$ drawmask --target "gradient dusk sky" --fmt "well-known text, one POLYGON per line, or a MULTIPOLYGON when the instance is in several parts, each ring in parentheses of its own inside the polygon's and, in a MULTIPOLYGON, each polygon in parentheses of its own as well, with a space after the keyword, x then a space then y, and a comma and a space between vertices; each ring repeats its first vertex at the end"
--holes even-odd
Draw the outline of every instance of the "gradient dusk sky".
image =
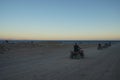
POLYGON ((10 39, 15 40, 13 39, 29 40, 27 39, 34 40, 120 40, 120 0, 0 0, 0 39, 10 39))

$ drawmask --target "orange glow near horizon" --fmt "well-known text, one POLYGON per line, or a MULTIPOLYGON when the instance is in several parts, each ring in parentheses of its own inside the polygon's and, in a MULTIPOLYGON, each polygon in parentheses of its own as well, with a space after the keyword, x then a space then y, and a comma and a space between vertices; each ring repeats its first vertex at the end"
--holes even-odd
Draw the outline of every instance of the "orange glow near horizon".
POLYGON ((57 35, 59 36, 55 35, 54 36, 50 35, 52 36, 48 35, 43 35, 45 36, 39 35, 30 35, 32 34, 20 35, 17 34, 15 35, 16 34, 12 35, 13 34, 9 35, 10 34, 2 35, 0 33, 0 39, 7 40, 120 40, 120 36, 118 35, 113 35, 107 36, 109 35, 102 35, 104 36, 100 35, 98 36, 86 35, 82 35, 84 36, 78 35, 77 36, 71 35, 67 36, 65 35, 61 36, 63 35, 57 35))

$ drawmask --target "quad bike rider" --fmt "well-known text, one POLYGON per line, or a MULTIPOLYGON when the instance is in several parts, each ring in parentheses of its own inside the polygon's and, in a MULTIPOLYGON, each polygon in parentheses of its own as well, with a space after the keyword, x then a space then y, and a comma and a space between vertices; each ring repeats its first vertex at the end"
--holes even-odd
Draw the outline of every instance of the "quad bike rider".
POLYGON ((70 57, 73 58, 75 56, 76 58, 79 54, 81 57, 82 58, 84 58, 84 52, 79 46, 79 44, 78 46, 76 42, 74 46, 74 51, 71 51, 71 53, 70 57))

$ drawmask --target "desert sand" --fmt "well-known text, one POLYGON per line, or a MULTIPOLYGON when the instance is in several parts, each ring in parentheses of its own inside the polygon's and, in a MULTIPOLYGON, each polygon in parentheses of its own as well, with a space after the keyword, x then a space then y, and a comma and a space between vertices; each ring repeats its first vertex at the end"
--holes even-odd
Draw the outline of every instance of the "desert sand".
POLYGON ((108 48, 101 50, 97 50, 96 45, 82 45, 80 46, 84 49, 85 57, 84 59, 70 59, 70 52, 73 48, 73 46, 71 45, 55 45, 57 44, 52 45, 38 44, 30 45, 32 44, 14 44, 13 46, 9 45, 6 47, 9 49, 5 50, 4 54, 0 54, 0 80, 120 80, 120 44, 115 44, 108 48))

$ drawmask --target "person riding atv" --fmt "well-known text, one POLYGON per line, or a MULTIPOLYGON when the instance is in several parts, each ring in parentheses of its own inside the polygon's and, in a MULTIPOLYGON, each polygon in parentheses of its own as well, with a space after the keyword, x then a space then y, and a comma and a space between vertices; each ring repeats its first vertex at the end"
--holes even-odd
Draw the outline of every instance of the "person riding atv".
POLYGON ((102 45, 99 43, 97 47, 98 50, 101 50, 102 49, 102 45))
POLYGON ((79 52, 81 48, 80 49, 79 44, 78 46, 76 42, 74 46, 74 52, 79 52))
POLYGON ((84 58, 84 52, 79 46, 76 42, 74 46, 74 51, 71 51, 71 53, 70 57, 73 58, 75 56, 76 58, 79 54, 81 57, 82 58, 84 58))

